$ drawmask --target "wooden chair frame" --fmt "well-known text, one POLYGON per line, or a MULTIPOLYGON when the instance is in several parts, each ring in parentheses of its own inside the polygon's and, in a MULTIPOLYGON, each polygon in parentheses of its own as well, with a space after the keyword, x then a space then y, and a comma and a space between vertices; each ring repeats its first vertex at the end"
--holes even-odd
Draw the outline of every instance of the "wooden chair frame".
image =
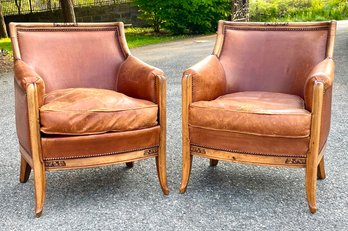
MULTIPOLYGON (((20 169, 20 182, 23 183, 27 182, 32 168, 34 173, 34 184, 36 204, 35 211, 36 217, 40 217, 44 206, 46 186, 46 171, 53 171, 86 168, 91 168, 116 164, 126 163, 127 167, 133 167, 133 162, 151 158, 155 158, 156 166, 160 185, 162 190, 165 195, 169 195, 169 190, 167 185, 166 162, 166 77, 157 75, 156 78, 156 90, 159 108, 158 115, 158 122, 160 126, 160 142, 158 148, 153 148, 104 156, 58 160, 43 160, 42 156, 40 127, 39 118, 39 107, 37 87, 35 83, 28 84, 26 91, 27 102, 29 122, 29 128, 31 147, 31 155, 20 145, 21 162, 20 169)), ((12 33, 13 37, 11 37, 15 57, 20 58, 20 54, 16 34, 12 33)), ((118 24, 120 23, 84 23, 77 26, 93 27, 94 26, 109 26, 118 24)), ((37 23, 35 24, 19 24, 21 25, 38 27, 51 27, 56 24, 47 23, 37 23)), ((129 54, 129 51, 126 42, 125 37, 121 36, 120 41, 129 54)), ((78 24, 63 24, 64 26, 75 26, 78 24)), ((11 24, 12 30, 15 30, 16 24, 11 24)), ((123 32, 123 24, 120 25, 121 32, 123 32)), ((59 26, 63 25, 57 24, 59 26)))
MULTIPOLYGON (((325 179, 326 175, 324 165, 324 155, 326 144, 320 151, 319 144, 321 119, 324 90, 324 82, 319 80, 315 81, 313 91, 311 130, 309 150, 305 158, 265 156, 231 152, 224 151, 195 146, 190 144, 189 125, 189 108, 192 101, 192 75, 184 75, 182 79, 182 179, 180 187, 180 192, 185 193, 188 184, 192 166, 193 155, 210 159, 210 166, 216 166, 219 160, 263 166, 268 166, 294 168, 305 168, 305 185, 308 204, 310 212, 314 214, 317 210, 316 199, 316 185, 317 179, 325 179)), ((213 54, 219 57, 224 39, 224 27, 228 26, 228 22, 220 21, 216 42, 214 49, 213 54)), ((329 31, 329 39, 326 53, 328 57, 333 57, 335 35, 336 33, 336 23, 333 23, 329 31)), ((248 27, 275 25, 283 25, 275 23, 268 24, 266 23, 250 23, 246 24, 233 22, 233 25, 238 25, 248 27)), ((299 27, 308 25, 315 26, 323 26, 323 23, 283 23, 290 27, 299 27)))

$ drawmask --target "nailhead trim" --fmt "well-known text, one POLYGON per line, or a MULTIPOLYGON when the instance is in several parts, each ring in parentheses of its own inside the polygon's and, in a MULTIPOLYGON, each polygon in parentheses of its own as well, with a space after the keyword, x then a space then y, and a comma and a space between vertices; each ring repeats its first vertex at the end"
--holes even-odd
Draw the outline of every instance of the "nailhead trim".
POLYGON ((120 154, 130 152, 145 150, 155 148, 159 148, 159 146, 153 146, 151 147, 143 148, 127 150, 118 152, 114 152, 94 154, 89 155, 77 156, 62 157, 52 158, 44 158, 44 161, 53 160, 63 160, 79 158, 87 158, 91 157, 106 156, 116 154, 120 154))
POLYGON ((191 144, 191 146, 196 146, 198 147, 210 149, 220 151, 224 151, 236 153, 243 154, 259 155, 264 156, 284 157, 289 157, 302 158, 306 158, 306 155, 286 155, 288 154, 283 155, 275 154, 277 155, 264 153, 249 152, 237 150, 226 149, 218 148, 214 148, 206 146, 201 145, 191 144))
MULTIPOLYGON (((325 30, 329 30, 329 27, 321 27, 303 28, 291 28, 285 27, 287 28, 281 27, 243 27, 229 26, 225 26, 224 29, 224 31, 228 30, 238 30, 257 31, 316 31, 325 30)), ((277 26, 276 24, 275 26, 277 26)))

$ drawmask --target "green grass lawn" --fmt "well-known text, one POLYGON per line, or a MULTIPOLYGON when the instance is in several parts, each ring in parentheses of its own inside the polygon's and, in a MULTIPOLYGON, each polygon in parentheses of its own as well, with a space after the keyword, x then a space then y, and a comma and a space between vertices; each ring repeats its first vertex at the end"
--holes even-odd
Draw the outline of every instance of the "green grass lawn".
MULTIPOLYGON (((152 29, 148 28, 131 28, 131 27, 125 29, 127 42, 130 49, 131 48, 138 47, 146 45, 153 44, 170 41, 185 38, 189 36, 181 35, 174 35, 176 36, 164 32, 159 34, 153 33, 152 29)), ((9 38, 5 39, 0 39, 0 50, 2 49, 6 49, 7 51, 12 52, 12 50, 11 43, 9 38)))
POLYGON ((11 43, 9 38, 5 38, 7 39, 0 39, 0 50, 3 50, 4 49, 8 51, 12 52, 12 50, 11 43))

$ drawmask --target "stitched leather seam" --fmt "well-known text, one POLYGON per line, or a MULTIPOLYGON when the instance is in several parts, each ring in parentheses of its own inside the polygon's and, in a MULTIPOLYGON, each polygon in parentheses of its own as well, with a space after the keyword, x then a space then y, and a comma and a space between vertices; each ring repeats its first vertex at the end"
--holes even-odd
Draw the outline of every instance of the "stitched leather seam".
POLYGON ((321 27, 303 28, 291 28, 285 27, 287 28, 281 27, 246 27, 230 26, 226 26, 225 24, 224 29, 224 31, 228 30, 238 30, 257 31, 314 31, 329 30, 329 27, 321 27))
POLYGON ((105 134, 109 132, 124 132, 138 130, 151 128, 155 126, 158 126, 158 123, 156 119, 155 124, 149 125, 151 127, 141 127, 131 130, 119 130, 115 129, 111 130, 98 131, 94 132, 90 132, 76 133, 58 132, 44 131, 46 130, 42 125, 40 131, 48 135, 60 135, 77 136, 95 135, 101 134, 105 134))
POLYGON ((156 108, 158 107, 157 105, 153 105, 153 106, 142 107, 136 108, 123 109, 117 110, 66 110, 48 109, 40 109, 40 112, 65 112, 70 113, 83 112, 100 113, 107 113, 120 112, 136 110, 148 109, 152 108, 156 108))
POLYGON ((217 148, 210 147, 201 145, 191 144, 191 145, 203 148, 205 148, 220 151, 225 151, 240 154, 247 154, 254 155, 267 156, 284 157, 293 157, 302 158, 306 158, 306 155, 293 155, 285 154, 283 155, 277 154, 261 153, 251 152, 236 150, 229 149, 217 148))
POLYGON ((214 109, 221 110, 229 112, 243 113, 250 114, 267 115, 275 115, 280 116, 278 115, 291 116, 301 116, 305 115, 306 116, 311 115, 311 113, 304 109, 297 109, 299 110, 303 110, 303 112, 293 113, 279 113, 277 114, 276 112, 272 113, 260 112, 254 111, 236 110, 223 108, 215 107, 209 107, 193 105, 191 103, 190 107, 193 108, 193 107, 205 109, 214 109))
POLYGON ((113 31, 118 32, 118 27, 106 28, 85 28, 69 27, 65 27, 63 28, 19 28, 18 27, 17 32, 22 32, 20 31, 27 32, 76 32, 93 31, 113 31))
POLYGON ((307 134, 309 135, 298 136, 294 136, 278 135, 264 134, 256 133, 241 131, 231 130, 221 129, 206 127, 202 126, 198 126, 189 124, 190 127, 195 128, 210 130, 215 131, 227 132, 232 133, 243 134, 257 136, 265 137, 280 138, 288 138, 292 139, 307 138, 311 135, 307 134))
MULTIPOLYGON (((101 153, 88 155, 77 156, 61 157, 44 158, 43 160, 45 161, 48 160, 65 160, 69 159, 84 158, 94 157, 105 156, 117 154, 121 154, 129 152, 139 151, 153 148, 157 148, 160 146, 158 145, 156 146, 152 146, 144 148, 140 148, 136 149, 127 150, 116 152, 101 153)), ((69 155, 71 155, 70 153, 69 155)))
POLYGON ((19 32, 76 32, 95 31, 115 31, 117 40, 117 45, 121 51, 125 59, 127 56, 127 55, 123 48, 121 47, 121 43, 120 38, 121 34, 118 27, 106 28, 107 27, 101 28, 77 28, 76 26, 70 27, 64 27, 63 25, 63 28, 17 28, 17 39, 19 50, 21 50, 20 47, 19 36, 19 32))

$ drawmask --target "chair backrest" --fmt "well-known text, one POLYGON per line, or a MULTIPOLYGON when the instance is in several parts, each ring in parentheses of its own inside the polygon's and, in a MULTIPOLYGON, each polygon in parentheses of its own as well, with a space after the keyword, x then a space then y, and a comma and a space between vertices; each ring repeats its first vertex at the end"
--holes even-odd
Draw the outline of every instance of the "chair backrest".
POLYGON ((108 89, 114 89, 118 71, 122 62, 126 59, 130 53, 126 43, 122 21, 117 23, 89 23, 69 24, 35 23, 10 23, 10 30, 15 60, 21 59, 33 68, 44 80, 47 92, 57 89, 80 87, 88 87, 108 89))
POLYGON ((303 97, 303 89, 307 76, 313 67, 327 57, 332 57, 333 53, 334 39, 336 27, 336 22, 294 23, 250 23, 219 21, 218 36, 214 50, 214 54, 219 58, 225 71, 227 86, 227 93, 242 91, 264 91, 279 92, 298 95, 303 97))

